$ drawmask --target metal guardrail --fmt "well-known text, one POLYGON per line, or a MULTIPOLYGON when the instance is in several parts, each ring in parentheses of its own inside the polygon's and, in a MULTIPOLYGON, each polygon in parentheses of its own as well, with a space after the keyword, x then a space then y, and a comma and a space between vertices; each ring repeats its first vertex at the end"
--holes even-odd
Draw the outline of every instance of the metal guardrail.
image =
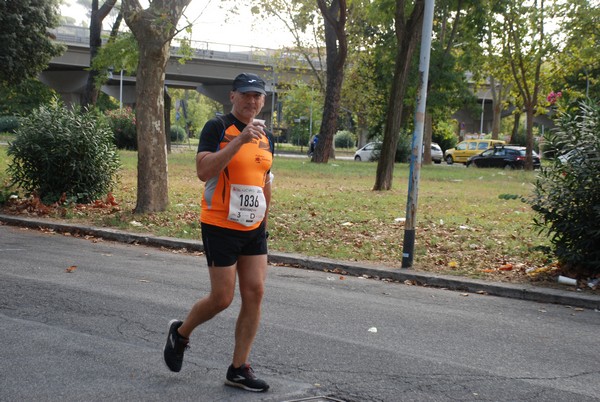
MULTIPOLYGON (((266 65, 272 65, 275 60, 281 58, 281 50, 229 44, 213 42, 199 41, 192 41, 193 57, 204 59, 211 59, 240 62, 247 62, 258 63, 266 65)), ((71 25, 62 25, 50 31, 55 35, 57 41, 67 44, 89 46, 89 28, 71 25)), ((171 55, 180 55, 178 46, 171 46, 171 55)), ((306 64, 296 56, 294 60, 300 64, 306 64)), ((108 37, 110 31, 103 31, 103 36, 108 37)))

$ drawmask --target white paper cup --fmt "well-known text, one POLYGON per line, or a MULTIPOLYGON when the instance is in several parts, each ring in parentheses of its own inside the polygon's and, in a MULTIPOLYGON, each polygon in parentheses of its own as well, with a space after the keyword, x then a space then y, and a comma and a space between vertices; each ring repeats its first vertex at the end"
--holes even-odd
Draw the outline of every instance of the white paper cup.
POLYGON ((558 283, 566 285, 570 285, 575 286, 577 285, 577 280, 575 279, 560 275, 559 277, 558 275, 558 283))

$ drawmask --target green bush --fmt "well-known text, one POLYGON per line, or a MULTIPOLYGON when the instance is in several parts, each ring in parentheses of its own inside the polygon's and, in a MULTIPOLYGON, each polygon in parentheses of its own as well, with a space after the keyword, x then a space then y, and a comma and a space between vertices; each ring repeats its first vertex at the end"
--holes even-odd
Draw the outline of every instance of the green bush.
POLYGON ((19 125, 19 121, 17 117, 13 116, 0 116, 0 133, 5 132, 7 132, 14 133, 16 129, 17 129, 19 125))
POLYGON ((184 128, 180 126, 174 125, 173 124, 170 128, 170 137, 172 142, 180 142, 184 140, 186 136, 186 132, 184 128))
POLYGON ((600 187, 597 182, 600 177, 600 104, 589 101, 580 105, 577 109, 562 114, 557 122, 557 128, 549 133, 546 138, 549 148, 558 156, 569 154, 567 159, 554 158, 552 163, 542 168, 534 187, 534 194, 528 201, 539 216, 534 221, 541 231, 545 231, 550 235, 553 251, 566 272, 582 277, 600 273, 600 231, 597 226, 600 221, 600 187))
POLYGON ((457 139, 454 126, 457 122, 440 121, 433 124, 433 129, 432 138, 433 142, 435 142, 441 147, 443 151, 456 147, 457 139))
POLYGON ((50 102, 57 95, 56 92, 41 82, 37 79, 27 79, 16 85, 5 83, 0 84, 0 114, 5 115, 15 115, 22 116, 30 114, 33 110, 37 109, 40 105, 50 102))
POLYGON ((110 191, 115 182, 120 165, 111 130, 103 119, 98 119, 96 114, 86 111, 82 112, 65 108, 56 100, 49 105, 40 107, 29 116, 22 119, 14 140, 8 148, 7 155, 13 159, 9 162, 7 171, 14 183, 24 190, 38 195, 44 203, 57 202, 64 193, 70 201, 89 202, 102 197, 110 191))
POLYGON ((355 141, 354 136, 350 131, 344 130, 343 131, 339 131, 335 134, 334 141, 335 148, 353 148, 355 145, 355 141))
MULTIPOLYGON (((399 136, 394 157, 394 161, 397 163, 406 163, 410 161, 411 150, 412 140, 412 133, 406 131, 402 131, 399 136)), ((381 150, 376 150, 371 157, 371 161, 378 161, 380 158, 381 150)))
POLYGON ((412 133, 407 131, 402 131, 399 136, 395 156, 395 162, 402 163, 406 163, 410 161, 410 157, 412 152, 412 133))
POLYGON ((114 144, 120 149, 137 150, 137 138, 135 113, 128 107, 112 110, 107 110, 105 114, 107 118, 114 137, 114 144))

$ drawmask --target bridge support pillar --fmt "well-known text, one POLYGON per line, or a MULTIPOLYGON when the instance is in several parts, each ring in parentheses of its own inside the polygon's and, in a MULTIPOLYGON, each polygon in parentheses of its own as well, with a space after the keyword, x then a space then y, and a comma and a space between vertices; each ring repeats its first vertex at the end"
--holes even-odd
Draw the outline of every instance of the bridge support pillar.
POLYGON ((40 81, 59 93, 65 105, 69 105, 80 104, 82 99, 82 95, 85 89, 88 75, 88 71, 44 71, 39 74, 40 81))

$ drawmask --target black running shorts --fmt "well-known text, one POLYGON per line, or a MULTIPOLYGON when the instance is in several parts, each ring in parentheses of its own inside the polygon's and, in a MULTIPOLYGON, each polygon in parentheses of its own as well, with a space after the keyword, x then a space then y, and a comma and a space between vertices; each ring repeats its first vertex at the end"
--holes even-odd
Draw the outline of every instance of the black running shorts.
POLYGON ((204 250, 209 267, 225 267, 233 265, 237 262, 239 256, 242 255, 250 256, 267 254, 267 244, 266 233, 264 224, 253 230, 247 231, 241 231, 218 227, 217 226, 201 223, 202 238, 204 250))

